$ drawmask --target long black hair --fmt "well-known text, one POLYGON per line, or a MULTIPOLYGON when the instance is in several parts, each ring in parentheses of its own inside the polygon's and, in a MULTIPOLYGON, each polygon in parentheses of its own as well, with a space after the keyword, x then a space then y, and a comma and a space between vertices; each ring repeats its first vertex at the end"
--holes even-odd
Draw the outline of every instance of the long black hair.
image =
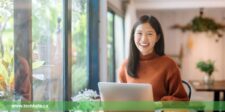
POLYGON ((146 23, 149 23, 156 32, 157 35, 159 39, 156 43, 154 47, 154 52, 158 55, 160 56, 165 55, 164 52, 164 37, 163 32, 161 26, 159 22, 154 16, 150 16, 144 15, 143 17, 142 15, 134 25, 131 34, 130 41, 130 45, 128 61, 127 70, 128 75, 132 77, 137 78, 137 67, 139 63, 139 59, 140 53, 138 49, 135 44, 134 39, 134 34, 136 29, 138 25, 146 23))

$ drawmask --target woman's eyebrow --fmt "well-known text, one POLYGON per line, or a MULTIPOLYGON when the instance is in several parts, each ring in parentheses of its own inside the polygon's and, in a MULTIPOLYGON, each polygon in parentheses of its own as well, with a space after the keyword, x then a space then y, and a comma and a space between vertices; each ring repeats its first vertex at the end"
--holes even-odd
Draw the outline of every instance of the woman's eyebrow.
POLYGON ((146 32, 154 32, 154 30, 152 29, 146 29, 146 32))

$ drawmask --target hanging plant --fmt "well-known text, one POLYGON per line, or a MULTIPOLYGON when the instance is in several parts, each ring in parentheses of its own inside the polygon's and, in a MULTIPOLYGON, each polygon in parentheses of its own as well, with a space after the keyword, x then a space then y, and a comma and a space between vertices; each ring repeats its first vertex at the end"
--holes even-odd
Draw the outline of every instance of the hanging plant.
MULTIPOLYGON (((177 24, 172 26, 171 28, 174 29, 179 29, 183 31, 183 32, 187 31, 198 32, 211 32, 215 34, 220 38, 223 36, 221 32, 219 31, 224 30, 225 30, 225 25, 218 23, 216 23, 213 19, 206 17, 201 16, 203 15, 203 11, 202 10, 204 9, 201 9, 200 12, 200 16, 194 17, 191 22, 187 24, 182 26, 183 25, 179 25, 177 24)), ((217 39, 216 41, 218 41, 217 39)))

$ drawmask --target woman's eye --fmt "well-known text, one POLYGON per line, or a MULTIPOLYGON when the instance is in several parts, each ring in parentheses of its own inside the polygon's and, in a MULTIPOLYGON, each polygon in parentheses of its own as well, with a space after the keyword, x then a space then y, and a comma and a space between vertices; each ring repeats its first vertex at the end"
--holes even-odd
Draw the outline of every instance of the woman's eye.
POLYGON ((153 34, 149 33, 147 35, 151 36, 153 34))
POLYGON ((136 33, 140 35, 143 33, 136 33))

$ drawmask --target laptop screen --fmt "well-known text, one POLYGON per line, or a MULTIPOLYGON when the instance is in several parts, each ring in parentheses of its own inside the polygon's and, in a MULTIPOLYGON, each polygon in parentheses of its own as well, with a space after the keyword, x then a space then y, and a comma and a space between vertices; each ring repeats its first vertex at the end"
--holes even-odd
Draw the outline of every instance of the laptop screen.
POLYGON ((150 84, 138 83, 123 83, 105 82, 99 82, 98 85, 100 93, 101 99, 103 101, 153 101, 153 97, 152 86, 150 84))

